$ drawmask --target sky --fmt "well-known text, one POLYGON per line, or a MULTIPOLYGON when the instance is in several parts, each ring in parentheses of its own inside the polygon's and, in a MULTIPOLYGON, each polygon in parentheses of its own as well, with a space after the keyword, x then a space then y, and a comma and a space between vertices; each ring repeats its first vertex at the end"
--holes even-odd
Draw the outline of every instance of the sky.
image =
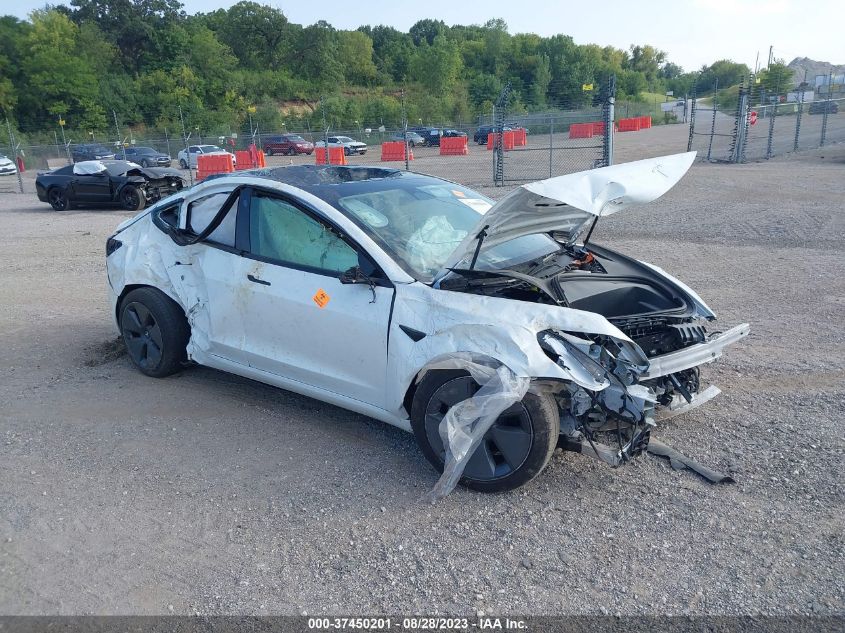
MULTIPOLYGON (((626 49, 632 44, 649 44, 668 53, 668 59, 690 72, 719 59, 727 58, 754 67, 759 52, 760 66, 765 66, 771 45, 775 56, 788 62, 798 56, 845 65, 845 0, 605 0, 601 2, 550 0, 487 0, 480 2, 453 0, 428 0, 421 2, 394 0, 321 0, 314 2, 283 0, 266 0, 262 2, 281 9, 291 22, 308 25, 322 19, 341 29, 353 29, 364 24, 387 24, 405 32, 417 21, 424 18, 440 19, 449 24, 481 24, 491 18, 504 18, 511 33, 530 32, 545 36, 561 33, 572 36, 577 44, 592 43, 626 49)), ((44 7, 44 0, 0 0, 0 12, 25 18, 32 9, 44 7)), ((182 0, 188 14, 231 6, 237 0, 182 0)))

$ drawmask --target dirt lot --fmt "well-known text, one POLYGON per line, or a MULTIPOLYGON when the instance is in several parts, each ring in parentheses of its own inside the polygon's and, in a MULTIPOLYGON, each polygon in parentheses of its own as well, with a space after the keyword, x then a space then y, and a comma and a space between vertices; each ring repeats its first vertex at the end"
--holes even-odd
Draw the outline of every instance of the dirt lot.
MULTIPOLYGON (((733 473, 737 484, 715 486, 648 455, 617 471, 582 456, 558 452, 543 475, 518 492, 487 496, 460 489, 434 507, 419 502, 436 478, 409 435, 356 414, 209 369, 193 368, 165 380, 148 379, 132 369, 116 340, 105 303, 104 242, 124 211, 52 211, 29 195, 0 195, 0 614, 371 613, 662 614, 841 613, 845 610, 845 516, 842 413, 845 408, 845 219, 845 145, 757 164, 725 165, 696 164, 680 185, 652 207, 614 216, 601 223, 594 238, 663 267, 695 287, 719 314, 721 327, 751 321, 752 334, 705 374, 725 392, 720 398, 656 430, 656 437, 709 465, 733 473)), ((618 136, 618 160, 678 151, 686 130, 680 126, 618 136)))

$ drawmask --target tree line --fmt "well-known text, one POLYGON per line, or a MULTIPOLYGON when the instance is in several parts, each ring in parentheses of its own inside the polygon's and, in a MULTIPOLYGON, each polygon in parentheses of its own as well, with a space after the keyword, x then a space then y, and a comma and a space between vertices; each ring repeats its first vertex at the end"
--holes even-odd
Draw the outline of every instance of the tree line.
POLYGON ((635 99, 645 92, 685 94, 696 79, 708 86, 717 78, 721 87, 737 84, 750 70, 744 65, 723 59, 692 73, 669 61, 666 53, 648 45, 632 45, 628 50, 575 42, 567 35, 510 34, 505 21, 496 18, 481 25, 447 25, 441 20, 421 19, 407 33, 383 24, 342 31, 323 21, 307 26, 291 23, 279 9, 246 0, 227 8, 188 16, 180 0, 74 0, 31 13, 28 21, 9 16, 0 17, 0 108, 23 130, 36 130, 62 119, 72 129, 104 130, 112 124, 112 109, 120 113, 121 124, 141 128, 178 127, 179 109, 192 124, 211 130, 252 120, 264 130, 290 128, 312 120, 312 127, 321 127, 322 105, 332 127, 399 125, 404 101, 410 121, 470 121, 480 114, 488 114, 504 85, 510 82, 513 111, 587 107, 594 96, 582 88, 589 83, 596 89, 615 74, 620 97, 635 99))

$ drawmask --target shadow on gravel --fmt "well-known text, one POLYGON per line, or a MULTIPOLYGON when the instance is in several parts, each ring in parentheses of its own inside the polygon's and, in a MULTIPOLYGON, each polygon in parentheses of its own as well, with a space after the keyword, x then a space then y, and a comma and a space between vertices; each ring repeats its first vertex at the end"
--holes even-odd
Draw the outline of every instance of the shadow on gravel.
POLYGON ((115 338, 115 339, 87 348, 86 353, 87 357, 83 364, 87 367, 96 367, 110 363, 126 355, 126 349, 124 344, 120 337, 115 338))

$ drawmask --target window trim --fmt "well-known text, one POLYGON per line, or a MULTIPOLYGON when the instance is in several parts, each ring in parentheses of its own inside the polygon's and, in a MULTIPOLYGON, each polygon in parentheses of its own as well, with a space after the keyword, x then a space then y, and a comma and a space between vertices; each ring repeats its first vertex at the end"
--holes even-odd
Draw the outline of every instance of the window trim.
POLYGON ((251 221, 250 212, 253 195, 279 200, 293 207, 311 219, 325 226, 335 234, 355 251, 358 256, 359 264, 362 257, 367 259, 379 276, 373 278, 375 285, 388 288, 394 288, 393 284, 373 257, 345 231, 323 215, 294 197, 281 192, 253 187, 245 187, 242 192, 236 228, 236 245, 244 246, 241 256, 254 260, 285 268, 336 279, 343 273, 280 260, 252 252, 250 225, 251 221), (241 241, 237 241, 240 235, 241 241))

